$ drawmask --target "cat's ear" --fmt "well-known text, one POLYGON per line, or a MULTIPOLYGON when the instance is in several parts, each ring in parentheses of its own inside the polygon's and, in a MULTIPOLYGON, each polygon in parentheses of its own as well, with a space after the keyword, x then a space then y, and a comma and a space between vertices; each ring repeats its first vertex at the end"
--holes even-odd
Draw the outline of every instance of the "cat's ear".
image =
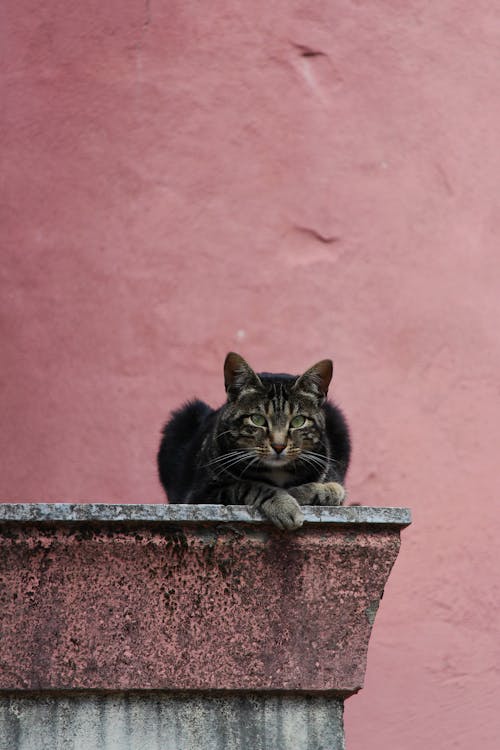
POLYGON ((231 351, 226 357, 224 365, 224 372, 225 388, 229 398, 234 398, 243 390, 254 390, 262 388, 262 382, 258 376, 241 356, 231 351))
POLYGON ((298 378, 294 385, 294 390, 301 391, 316 391, 322 399, 326 399, 333 372, 333 362, 329 359, 319 361, 298 378))

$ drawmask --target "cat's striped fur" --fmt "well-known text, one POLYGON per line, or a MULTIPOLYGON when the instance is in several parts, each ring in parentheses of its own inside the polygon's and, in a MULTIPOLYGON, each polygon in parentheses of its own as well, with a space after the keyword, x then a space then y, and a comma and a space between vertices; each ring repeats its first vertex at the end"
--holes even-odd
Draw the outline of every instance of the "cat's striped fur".
POLYGON ((340 410, 326 399, 332 372, 331 360, 322 360, 300 376, 264 373, 256 374, 241 356, 231 352, 226 358, 224 369, 227 402, 216 411, 198 400, 190 402, 174 413, 164 429, 158 456, 159 476, 171 503, 202 503, 245 504, 260 508, 279 528, 293 529, 302 525, 303 517, 300 504, 340 505, 344 498, 343 483, 350 457, 350 441, 346 422, 340 410))

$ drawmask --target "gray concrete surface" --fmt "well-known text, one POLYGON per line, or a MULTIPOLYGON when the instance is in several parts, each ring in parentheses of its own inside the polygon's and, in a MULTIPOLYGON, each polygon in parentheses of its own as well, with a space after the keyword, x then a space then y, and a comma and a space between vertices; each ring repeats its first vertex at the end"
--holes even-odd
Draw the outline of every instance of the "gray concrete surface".
POLYGON ((0 750, 344 750, 343 727, 343 701, 334 698, 272 695, 235 695, 220 697, 201 695, 171 695, 160 693, 145 694, 79 695, 42 695, 27 697, 0 694, 0 750))
MULTIPOLYGON (((60 503, 0 503, 0 522, 30 523, 57 522, 122 522, 145 523, 151 522, 180 523, 270 523, 258 510, 243 506, 164 504, 108 504, 84 503, 80 504, 60 503)), ((323 524, 338 525, 361 524, 388 525, 403 528, 411 523, 410 509, 391 507, 347 506, 334 507, 302 506, 306 524, 323 524)))

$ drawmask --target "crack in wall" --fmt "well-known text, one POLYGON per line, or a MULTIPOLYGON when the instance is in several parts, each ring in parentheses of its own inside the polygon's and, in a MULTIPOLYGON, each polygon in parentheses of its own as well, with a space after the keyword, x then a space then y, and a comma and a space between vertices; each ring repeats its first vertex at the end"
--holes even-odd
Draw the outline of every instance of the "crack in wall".
POLYGON ((152 0, 144 0, 143 13, 144 14, 141 29, 140 29, 135 47, 136 59, 136 81, 139 88, 142 81, 142 74, 143 70, 142 59, 143 44, 146 35, 152 22, 152 0))
POLYGON ((306 234, 325 244, 329 244, 337 242, 340 240, 340 237, 333 235, 326 235, 315 229, 310 227, 298 225, 294 225, 294 229, 299 232, 306 234))

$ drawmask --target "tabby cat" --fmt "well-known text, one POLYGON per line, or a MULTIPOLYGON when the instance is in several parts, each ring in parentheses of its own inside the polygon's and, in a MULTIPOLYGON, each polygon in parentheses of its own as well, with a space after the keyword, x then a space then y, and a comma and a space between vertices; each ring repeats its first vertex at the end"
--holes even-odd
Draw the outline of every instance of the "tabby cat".
POLYGON ((304 523, 300 505, 341 505, 345 495, 343 484, 350 457, 350 442, 347 424, 340 409, 325 400, 332 375, 332 362, 328 359, 320 361, 300 376, 284 374, 255 373, 243 358, 235 353, 228 353, 224 366, 224 373, 227 402, 216 411, 199 400, 190 401, 174 413, 164 428, 158 456, 159 478, 171 503, 220 503, 228 505, 246 504, 259 508, 279 529, 296 529, 304 523))

